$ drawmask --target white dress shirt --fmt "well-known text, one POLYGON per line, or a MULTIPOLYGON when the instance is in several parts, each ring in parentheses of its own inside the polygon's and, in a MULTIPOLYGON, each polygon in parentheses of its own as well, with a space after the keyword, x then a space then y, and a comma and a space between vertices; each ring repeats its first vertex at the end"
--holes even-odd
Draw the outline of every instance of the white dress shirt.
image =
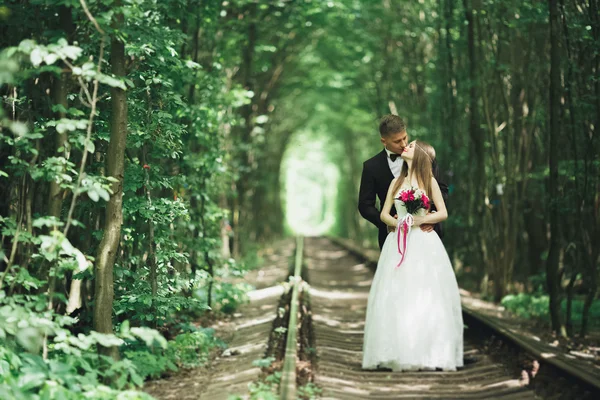
POLYGON ((398 156, 395 161, 392 161, 390 157, 389 158, 390 154, 395 154, 386 148, 385 150, 387 154, 387 158, 388 164, 393 175, 396 179, 399 176, 403 165, 404 160, 398 154, 398 156))

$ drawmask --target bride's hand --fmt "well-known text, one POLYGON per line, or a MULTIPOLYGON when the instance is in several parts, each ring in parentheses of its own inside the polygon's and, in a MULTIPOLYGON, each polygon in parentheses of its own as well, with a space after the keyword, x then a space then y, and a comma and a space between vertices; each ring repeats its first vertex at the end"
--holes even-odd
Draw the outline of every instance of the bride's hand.
POLYGON ((413 216, 413 225, 415 226, 419 226, 423 224, 424 222, 424 216, 413 216))

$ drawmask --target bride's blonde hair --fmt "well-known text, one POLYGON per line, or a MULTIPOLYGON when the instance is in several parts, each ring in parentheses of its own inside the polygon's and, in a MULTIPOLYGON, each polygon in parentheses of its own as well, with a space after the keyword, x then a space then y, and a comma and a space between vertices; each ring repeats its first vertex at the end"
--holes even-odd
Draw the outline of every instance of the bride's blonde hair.
MULTIPOLYGON (((431 196, 431 182, 433 177, 432 164, 436 156, 435 149, 427 143, 416 139, 415 144, 415 149, 412 164, 412 173, 416 176, 419 187, 426 192, 427 196, 431 196)), ((404 162, 400 174, 392 192, 395 196, 402 185, 406 177, 408 177, 408 164, 404 162)))

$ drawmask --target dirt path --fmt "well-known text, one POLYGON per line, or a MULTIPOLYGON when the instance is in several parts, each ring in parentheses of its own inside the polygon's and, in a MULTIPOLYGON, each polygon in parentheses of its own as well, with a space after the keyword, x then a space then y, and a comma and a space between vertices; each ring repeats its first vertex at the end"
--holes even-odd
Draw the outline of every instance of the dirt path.
POLYGON ((313 326, 315 331, 318 360, 316 372, 316 383, 323 388, 322 398, 331 399, 386 399, 409 398, 480 399, 492 398, 513 399, 530 399, 535 397, 531 390, 521 387, 517 376, 509 376, 503 366, 494 362, 467 338, 465 342, 465 355, 474 356, 476 361, 455 372, 369 372, 361 370, 363 332, 366 306, 372 275, 371 271, 352 254, 326 239, 313 238, 306 241, 305 253, 311 287, 311 299, 313 326))

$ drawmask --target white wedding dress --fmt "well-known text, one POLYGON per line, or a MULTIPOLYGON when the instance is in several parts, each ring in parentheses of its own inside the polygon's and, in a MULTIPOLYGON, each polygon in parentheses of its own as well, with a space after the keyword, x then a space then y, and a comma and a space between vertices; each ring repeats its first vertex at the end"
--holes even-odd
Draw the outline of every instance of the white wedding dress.
MULTIPOLYGON (((401 258, 398 248, 397 236, 399 229, 389 234, 382 249, 374 279, 369 294, 364 335, 362 368, 367 369, 374 369, 378 367, 390 368, 395 371, 410 370, 430 370, 438 368, 452 372, 463 365, 463 324, 458 286, 452 266, 444 246, 436 232, 426 233, 414 225, 408 236, 405 257, 401 265, 396 268, 401 258)), ((407 213, 403 203, 395 199, 395 205, 400 221, 407 213)))

